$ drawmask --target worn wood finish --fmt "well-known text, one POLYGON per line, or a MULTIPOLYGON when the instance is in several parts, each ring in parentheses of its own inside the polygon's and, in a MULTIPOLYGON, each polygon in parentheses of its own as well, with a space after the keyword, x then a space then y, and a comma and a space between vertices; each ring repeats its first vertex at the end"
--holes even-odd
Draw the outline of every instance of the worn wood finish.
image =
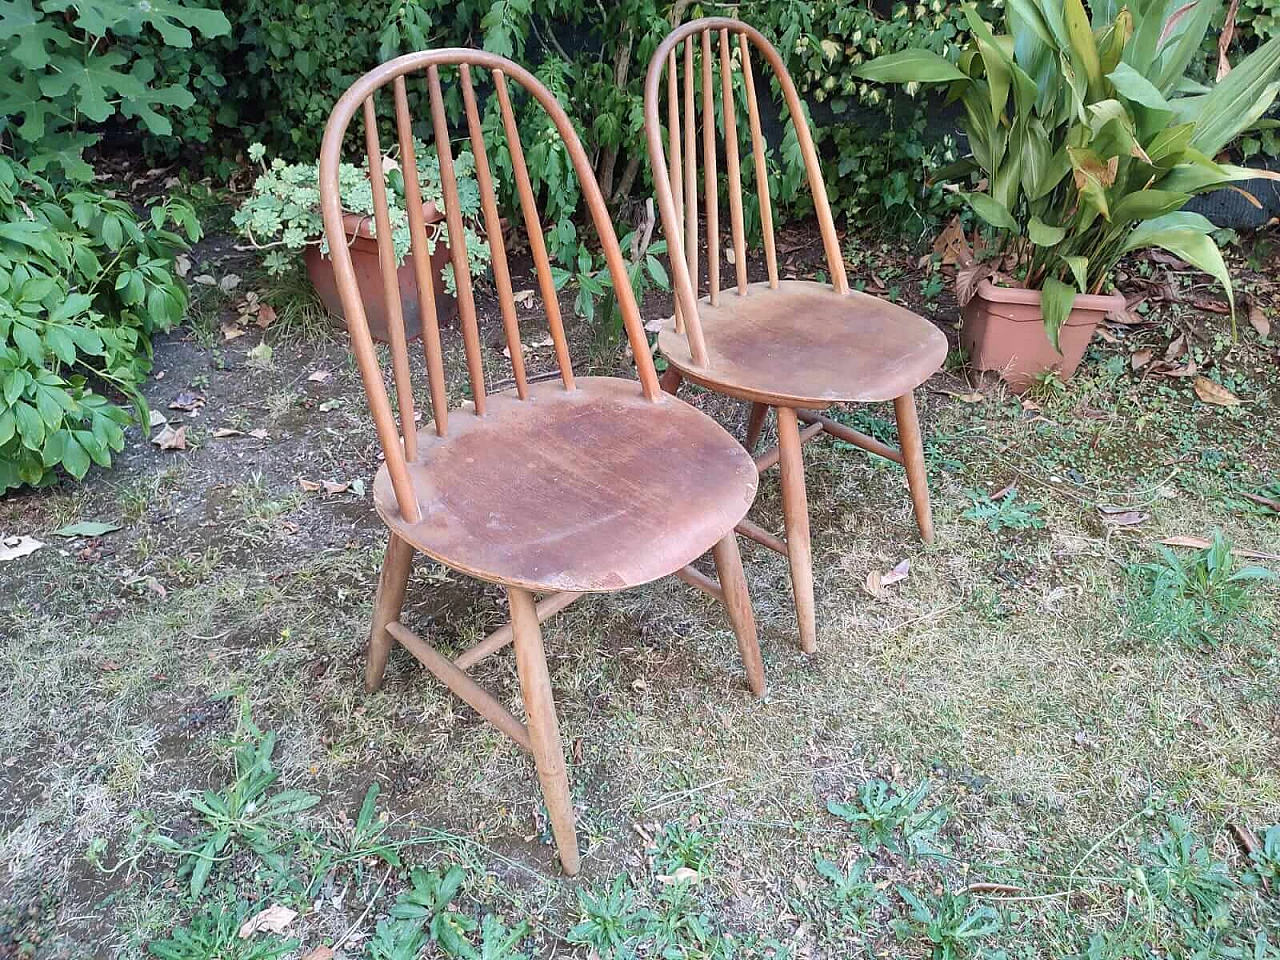
POLYGON ((403 606, 407 584, 411 571, 414 550, 409 543, 393 534, 389 540, 379 581, 369 642, 365 679, 365 691, 372 693, 381 686, 393 639, 387 629, 388 625, 398 620, 403 606))
POLYGON ((758 443, 769 413, 770 408, 766 403, 754 402, 751 406, 744 445, 748 451, 753 451, 758 443))
POLYGON ((757 30, 737 19, 705 17, 676 27, 655 50, 644 85, 646 138, 657 200, 670 255, 674 298, 680 326, 670 319, 659 331, 659 347, 670 365, 661 383, 672 393, 684 379, 716 392, 753 403, 746 435, 746 449, 755 449, 770 406, 779 408, 780 447, 755 458, 761 471, 781 461, 789 545, 752 524, 737 530, 775 550, 783 546, 790 555, 802 646, 811 651, 815 632, 801 444, 824 432, 907 466, 916 518, 924 539, 933 537, 926 490, 914 404, 907 412, 902 400, 940 368, 948 350, 945 335, 926 320, 897 305, 850 289, 815 147, 796 88, 778 52, 757 30), (831 284, 780 279, 768 174, 768 160, 753 62, 758 57, 782 96, 782 120, 792 125, 814 205, 831 284), (733 52, 734 39, 744 92, 767 281, 748 284, 733 52), (711 65, 713 33, 718 44, 719 94, 737 296, 720 295, 716 107, 711 65), (820 414, 833 403, 891 401, 898 405, 902 452, 820 414), (702 152, 709 290, 700 297, 695 193, 697 164, 694 79, 700 53, 702 152), (677 102, 676 55, 683 43, 683 103, 677 102), (680 156, 673 155, 682 128, 684 136, 680 156), (796 413, 810 425, 800 432, 796 413))
POLYGON ((564 872, 571 877, 579 872, 580 861, 575 832, 573 806, 541 631, 533 599, 529 592, 512 586, 508 593, 513 628, 517 670, 520 679, 529 735, 538 775, 564 872))
POLYGON ((606 592, 634 587, 673 573, 705 552, 747 512, 756 488, 754 463, 742 446, 707 415, 666 394, 660 402, 646 401, 631 380, 579 377, 575 391, 565 391, 557 382, 530 384, 530 401, 521 401, 511 393, 492 394, 486 417, 455 417, 448 437, 419 436, 421 459, 408 466, 423 519, 409 524, 402 517, 385 468, 374 478, 374 502, 385 523, 420 551, 473 577, 536 591, 606 592))
POLYGON ((385 461, 373 484, 375 507, 391 533, 373 617, 366 680, 371 689, 381 682, 391 642, 396 640, 465 702, 533 754, 564 870, 574 874, 579 864, 568 783, 539 623, 587 593, 620 590, 675 573, 726 604, 753 688, 763 681, 744 581, 722 562, 724 586, 687 566, 709 549, 727 557, 724 542, 751 504, 758 480, 754 462, 738 443, 710 418, 661 390, 608 209, 568 116, 543 85, 522 67, 483 51, 452 49, 410 54, 380 66, 359 80, 338 101, 325 132, 320 165, 322 210, 343 308, 385 461), (382 86, 392 86, 396 128, 409 205, 410 259, 421 288, 429 292, 429 236, 422 212, 407 85, 423 76, 441 179, 447 233, 457 285, 461 332, 473 399, 450 416, 434 306, 422 323, 433 421, 418 425, 400 301, 387 285, 391 324, 389 365, 396 394, 395 410, 369 331, 345 238, 337 175, 347 128, 361 114, 384 286, 396 273, 375 97, 382 86), (534 194, 516 127, 509 81, 540 104, 563 141, 599 239, 635 360, 637 380, 574 376, 534 194), (453 661, 399 621, 415 550, 465 574, 508 587, 512 621, 453 661), (521 360, 519 325, 475 79, 492 81, 560 374, 557 383, 528 376, 521 360), (504 334, 512 360, 512 389, 488 392, 441 72, 457 66, 464 123, 471 142, 504 334), (465 671, 509 643, 514 645, 528 722, 522 723, 465 671), (535 605, 532 592, 550 594, 535 605))
POLYGON ((922 436, 919 425, 914 395, 909 393, 894 399, 894 403, 903 460, 906 469, 915 518, 923 540, 927 543, 933 542, 934 534, 928 488, 922 436))
POLYGON ((783 508, 786 531, 786 540, 801 648, 806 653, 816 652, 816 623, 808 509, 798 421, 794 409, 781 407, 777 409, 783 508))
POLYGON ((947 338, 938 328, 904 308, 855 291, 840 295, 826 285, 811 281, 784 281, 774 290, 766 282, 750 284, 746 296, 721 299, 719 306, 712 306, 706 297, 698 301, 698 319, 706 341, 707 363, 694 362, 685 336, 676 333, 669 319, 660 330, 658 340, 663 356, 689 380, 725 395, 770 405, 820 409, 836 402, 888 401, 912 390, 939 369, 947 353, 947 338))

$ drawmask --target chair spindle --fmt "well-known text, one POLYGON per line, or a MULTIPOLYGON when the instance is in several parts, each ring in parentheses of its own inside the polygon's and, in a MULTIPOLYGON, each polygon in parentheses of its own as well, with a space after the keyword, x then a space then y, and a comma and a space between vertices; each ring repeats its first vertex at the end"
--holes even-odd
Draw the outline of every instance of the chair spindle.
POLYGON ((388 312, 393 374, 400 417, 400 431, 405 455, 410 461, 416 457, 417 440, 412 386, 409 366, 402 305, 400 298, 393 237, 390 221, 382 154, 379 142, 374 98, 371 94, 364 102, 363 107, 370 183, 374 204, 376 238, 380 269, 388 312))
POLYGON ((752 141, 756 187, 770 288, 778 288, 779 280, 766 155, 766 145, 762 132, 751 61, 749 40, 745 32, 738 35, 748 110, 749 124, 752 141))
POLYGON ((729 186, 729 197, 736 279, 739 296, 747 293, 747 271, 745 233, 736 110, 733 83, 732 61, 727 30, 722 28, 719 32, 720 67, 725 135, 725 154, 729 186))
MULTIPOLYGON (((679 228, 678 232, 683 234, 684 226, 683 195, 683 164, 681 150, 681 134, 679 108, 679 89, 676 52, 674 47, 668 55, 667 73, 668 129, 669 173, 679 228)), ((684 331, 683 315, 678 300, 674 305, 675 328, 679 333, 684 331)))
POLYGON ((712 75, 711 30, 701 31, 702 68, 704 199, 707 239, 707 247, 709 302, 713 306, 718 304, 720 285, 720 257, 718 207, 718 183, 716 159, 716 126, 714 110, 714 90, 712 75))

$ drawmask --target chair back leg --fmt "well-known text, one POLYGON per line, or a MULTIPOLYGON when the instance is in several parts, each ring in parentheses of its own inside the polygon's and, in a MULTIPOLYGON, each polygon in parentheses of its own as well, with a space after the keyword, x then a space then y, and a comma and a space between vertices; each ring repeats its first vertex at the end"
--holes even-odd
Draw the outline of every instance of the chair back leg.
POLYGON ((521 683, 528 731, 539 779, 563 870, 569 876, 577 875, 581 866, 576 838, 573 806, 538 615, 532 594, 520 588, 508 587, 508 593, 517 670, 521 683))
POLYGON ((736 636, 740 655, 743 661, 751 691, 760 699, 766 694, 765 674, 758 643, 757 630, 735 532, 731 531, 714 546, 713 552, 719 583, 727 613, 736 636))
POLYGON ((816 621, 810 539, 810 527, 801 448, 802 444, 796 410, 786 407, 778 407, 777 412, 783 508, 786 534, 786 541, 801 647, 805 653, 814 653, 816 649, 816 621))
POLYGON ((757 402, 752 404, 747 427, 745 446, 748 452, 753 452, 758 442, 767 418, 769 408, 767 404, 757 402))
POLYGON ((407 582, 411 571, 414 549, 407 541, 393 534, 388 543, 380 576, 368 649, 365 679, 365 687, 368 692, 375 692, 381 685, 393 639, 387 630, 387 625, 399 619, 405 598, 407 582))
POLYGON ((897 397, 894 402, 901 452, 907 476, 916 521, 923 541, 927 543, 934 542, 934 533, 921 432, 913 392, 897 397))

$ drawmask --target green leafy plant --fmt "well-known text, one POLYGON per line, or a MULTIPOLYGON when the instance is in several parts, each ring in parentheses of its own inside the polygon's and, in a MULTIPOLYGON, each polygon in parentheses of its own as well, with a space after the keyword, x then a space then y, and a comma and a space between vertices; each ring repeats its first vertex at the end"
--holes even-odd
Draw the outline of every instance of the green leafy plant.
POLYGON ((94 190, 55 184, 8 157, 0 159, 0 493, 25 484, 39 485, 53 481, 59 469, 79 480, 93 463, 108 467, 113 452, 121 450, 129 412, 108 398, 114 393, 132 400, 142 422, 146 423, 145 404, 138 389, 150 368, 151 335, 179 323, 187 306, 187 291, 176 270, 176 257, 202 235, 193 210, 183 201, 171 198, 154 203, 141 218, 130 205, 94 190))
POLYGON ((271 936, 239 937, 238 932, 242 924, 257 911, 244 901, 233 905, 222 902, 209 903, 187 926, 174 926, 167 939, 154 941, 148 945, 148 952, 161 960, 275 960, 295 951, 299 945, 297 940, 271 936))
POLYGON ((828 802, 828 811, 851 824, 865 848, 872 853, 882 846, 892 851, 914 855, 927 855, 933 852, 932 842, 949 815, 945 807, 938 806, 925 810, 922 806, 929 793, 928 781, 923 781, 908 793, 877 778, 860 784, 855 803, 828 802))
POLYGON ((169 120, 155 108, 187 109, 195 102, 192 93, 180 84, 157 84, 153 60, 114 40, 151 35, 158 47, 191 48, 194 33, 210 37, 228 33, 231 25, 220 11, 168 0, 140 4, 113 0, 3 0, 0 4, 0 115, 8 119, 0 126, 0 140, 33 174, 61 174, 78 181, 89 181, 94 171, 81 157, 84 150, 99 140, 101 125, 115 117, 138 121, 155 136, 167 136, 173 131, 169 120))
POLYGON ((296 831, 296 815, 319 804, 320 797, 297 790, 270 791, 279 775, 270 765, 277 738, 274 732, 263 733, 252 721, 246 704, 242 709, 233 752, 233 781, 221 791, 207 790, 192 803, 204 829, 185 843, 164 834, 154 835, 153 842, 162 849, 183 857, 178 875, 189 877, 190 896, 198 897, 205 887, 216 864, 228 858, 232 849, 241 846, 251 850, 278 873, 283 873, 285 862, 279 852, 296 831))
POLYGON ((898 52, 867 63, 856 71, 867 80, 894 83, 943 83, 962 105, 970 155, 948 174, 981 176, 980 185, 962 193, 975 214, 992 228, 997 265, 1008 268, 1024 287, 1040 290, 1046 330, 1054 344, 1077 294, 1099 292, 1109 283, 1117 261, 1128 251, 1160 246, 1214 276, 1234 303, 1230 279, 1207 218, 1181 209, 1193 195, 1260 174, 1213 159, 1238 135, 1255 124, 1280 92, 1280 37, 1263 44, 1212 87, 1191 82, 1185 74, 1221 2, 1207 0, 1186 6, 1170 0, 1141 0, 1129 4, 1100 0, 1086 10, 1082 0, 1014 0, 1005 4, 1004 33, 998 35, 971 4, 963 9, 972 36, 956 62, 926 49, 898 52))
POLYGON ((903 940, 922 938, 932 945, 932 957, 936 960, 960 960, 973 955, 978 946, 976 942, 999 932, 1002 926, 1000 915, 994 908, 986 905, 974 906, 968 895, 956 895, 946 891, 937 897, 929 896, 919 897, 900 884, 897 891, 910 908, 908 920, 898 920, 894 922, 895 933, 903 940))
POLYGON ((460 866, 452 865, 445 871, 416 868, 410 872, 410 886, 397 897, 389 912, 389 920, 379 921, 370 947, 372 960, 416 960, 429 942, 435 943, 446 956, 474 960, 520 960, 524 955, 516 948, 530 930, 524 922, 509 930, 496 915, 486 913, 479 924, 470 917, 449 909, 467 875, 460 866), (478 950, 468 936, 479 929, 480 945, 478 950))
POLYGON ((1189 555, 1176 553, 1169 546, 1157 546, 1158 560, 1131 566, 1129 572, 1142 594, 1135 605, 1140 621, 1160 639, 1171 638, 1190 644, 1205 643, 1216 646, 1222 633, 1249 608, 1254 588, 1260 583, 1277 580, 1277 574, 1264 567, 1240 564, 1233 552, 1232 543, 1217 530, 1208 547, 1189 555))
POLYGON ((1018 502, 1016 487, 994 499, 984 493, 970 490, 969 495, 973 505, 962 514, 965 519, 985 524, 991 533, 998 533, 1003 530, 1022 530, 1044 528, 1045 522, 1039 515, 1042 505, 1032 502, 1018 502))
MULTIPOLYGON (((232 218, 237 231, 256 247, 269 251, 263 262, 269 273, 277 275, 296 268, 302 249, 317 243, 326 256, 329 250, 320 209, 318 164, 288 164, 278 158, 266 163, 264 146, 255 143, 250 149, 250 157, 263 167, 250 196, 232 218)), ((472 275, 485 272, 490 259, 489 245, 480 235, 481 204, 478 184, 474 179, 474 156, 463 150, 455 160, 459 206, 464 222, 465 243, 472 275)), ((397 266, 407 257, 411 245, 408 214, 405 206, 404 175, 395 156, 387 156, 383 164, 387 189, 388 209, 397 266)), ((368 228, 375 234, 373 188, 365 167, 342 163, 339 168, 339 188, 344 211, 369 218, 368 228)), ((418 140, 414 143, 423 203, 445 210, 438 158, 418 140)), ((428 227, 429 253, 446 234, 443 220, 428 227)), ((447 290, 457 293, 451 262, 442 270, 447 290)))
POLYGON ((1243 876, 1243 880, 1250 885, 1266 885, 1273 889, 1280 889, 1280 824, 1269 828, 1263 833, 1261 845, 1249 853, 1250 866, 1243 876))
POLYGON ((1146 878, 1146 884, 1151 891, 1168 909, 1201 926, 1214 924, 1226 914, 1235 891, 1235 885, 1227 873, 1225 864, 1212 859, 1184 819, 1177 816, 1169 816, 1167 830, 1156 844, 1148 844, 1145 849, 1153 864, 1146 878))
POLYGON ((599 892, 580 888, 577 893, 581 919, 569 932, 568 941, 586 945, 606 957, 623 948, 638 933, 639 917, 635 908, 633 891, 629 887, 626 874, 619 874, 609 886, 599 892))

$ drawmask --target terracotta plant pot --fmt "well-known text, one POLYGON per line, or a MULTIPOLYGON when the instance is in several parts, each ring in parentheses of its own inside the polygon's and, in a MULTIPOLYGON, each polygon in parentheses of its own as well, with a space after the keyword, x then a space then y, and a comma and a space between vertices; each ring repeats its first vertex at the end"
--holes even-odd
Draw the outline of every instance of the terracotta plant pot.
MULTIPOLYGON (((377 243, 371 231, 372 217, 344 214, 344 225, 348 236, 352 262, 371 334, 375 340, 389 342, 389 313, 379 265, 377 243)), ((321 254, 319 243, 306 247, 304 255, 308 276, 325 307, 338 319, 344 317, 331 259, 321 254)), ((407 339, 420 337, 419 291, 411 258, 407 257, 396 271, 407 339)), ((450 251, 442 236, 431 259, 437 318, 442 325, 448 323, 456 313, 456 300, 445 292, 441 271, 449 261, 450 251)), ((444 214, 428 202, 423 206, 428 227, 444 220, 444 214)))
POLYGON ((1060 354, 1052 345, 1044 328, 1039 291, 996 286, 983 280, 964 309, 960 341, 975 369, 996 371, 1017 393, 1026 390, 1040 374, 1053 371, 1063 380, 1069 379, 1075 372, 1099 322, 1110 312, 1124 310, 1126 302, 1122 295, 1077 295, 1070 315, 1059 331, 1060 354))

